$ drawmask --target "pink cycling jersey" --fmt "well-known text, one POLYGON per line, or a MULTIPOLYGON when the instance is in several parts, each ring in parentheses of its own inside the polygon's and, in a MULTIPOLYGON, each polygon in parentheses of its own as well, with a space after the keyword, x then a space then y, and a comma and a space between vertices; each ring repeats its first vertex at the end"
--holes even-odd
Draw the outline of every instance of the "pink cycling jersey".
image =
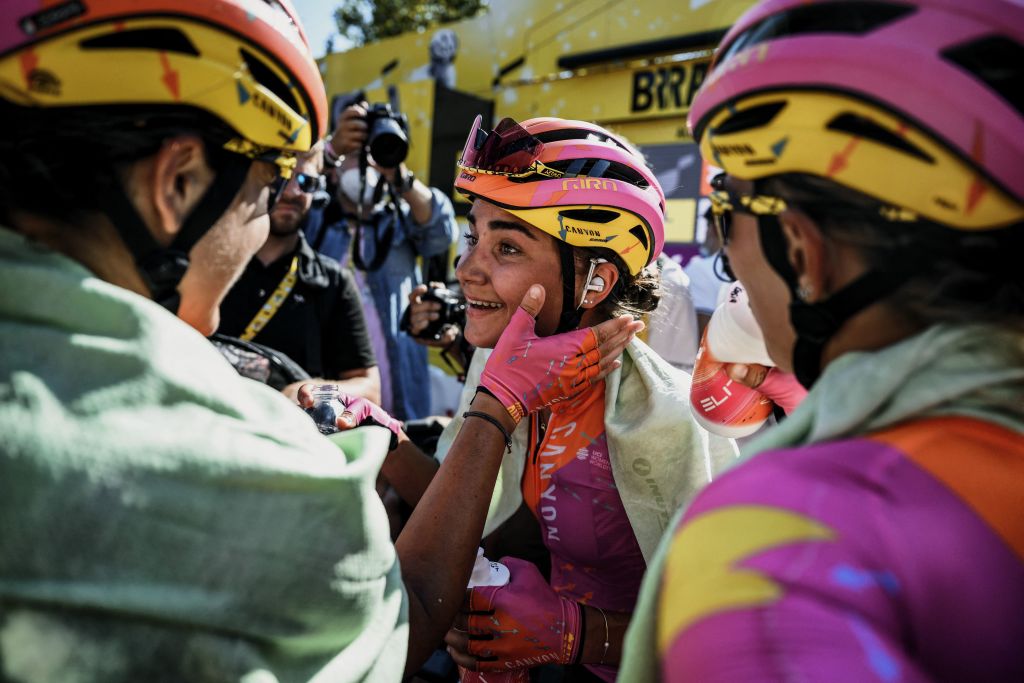
POLYGON ((918 420, 863 437, 763 453, 715 481, 692 503, 673 539, 662 580, 657 631, 662 680, 715 682, 754 681, 904 682, 933 681, 1024 681, 1024 444, 1022 435, 980 420, 963 418, 918 420))
MULTIPOLYGON (((522 482, 524 499, 539 521, 546 546, 551 554, 551 586, 562 596, 609 611, 631 612, 636 603, 641 581, 646 565, 613 480, 604 423, 605 401, 604 381, 570 403, 556 404, 542 439, 537 439, 539 418, 531 417, 531 445, 522 482)), ((587 667, 604 680, 614 681, 616 668, 607 666, 587 667)))

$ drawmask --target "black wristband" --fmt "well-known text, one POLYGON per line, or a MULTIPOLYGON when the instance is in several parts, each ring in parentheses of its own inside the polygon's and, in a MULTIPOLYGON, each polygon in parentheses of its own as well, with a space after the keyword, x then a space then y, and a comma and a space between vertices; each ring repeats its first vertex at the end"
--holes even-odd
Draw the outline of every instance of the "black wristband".
POLYGON ((578 602, 580 611, 580 629, 579 644, 575 659, 571 664, 576 665, 581 664, 584 650, 586 643, 586 630, 587 626, 586 613, 586 606, 578 602))
POLYGON ((499 420, 488 414, 480 411, 474 411, 470 410, 463 413, 462 418, 475 417, 479 417, 489 422, 499 429, 505 441, 507 452, 511 454, 512 446, 512 440, 510 434, 501 423, 499 420))

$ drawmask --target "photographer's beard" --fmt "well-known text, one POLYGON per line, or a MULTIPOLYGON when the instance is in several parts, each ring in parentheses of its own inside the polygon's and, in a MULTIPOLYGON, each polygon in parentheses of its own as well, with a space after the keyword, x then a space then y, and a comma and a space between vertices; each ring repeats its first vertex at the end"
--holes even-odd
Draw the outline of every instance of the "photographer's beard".
POLYGON ((381 180, 381 175, 374 167, 368 167, 365 172, 365 185, 361 179, 359 168, 349 168, 342 171, 340 175, 340 194, 345 203, 351 206, 354 213, 357 208, 362 207, 362 216, 370 216, 381 209, 382 201, 374 202, 377 187, 381 180))
POLYGON ((310 206, 309 196, 304 194, 297 197, 287 197, 283 196, 279 198, 270 214, 270 236, 285 237, 296 234, 302 225, 310 206))

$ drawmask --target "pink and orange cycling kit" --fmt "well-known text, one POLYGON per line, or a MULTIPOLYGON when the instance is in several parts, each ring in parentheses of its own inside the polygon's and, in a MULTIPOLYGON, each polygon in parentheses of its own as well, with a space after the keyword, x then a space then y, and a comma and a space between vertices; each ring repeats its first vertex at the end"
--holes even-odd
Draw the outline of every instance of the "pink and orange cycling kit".
POLYGON ((1020 483, 1024 478, 1024 442, 1019 433, 974 418, 946 417, 911 421, 862 437, 762 453, 713 482, 690 506, 673 538, 663 576, 657 629, 662 681, 800 681, 1024 681, 1024 507, 1020 483))
MULTIPOLYGON (((525 501, 539 521, 545 544, 551 554, 551 585, 557 594, 584 604, 595 605, 606 611, 631 612, 635 605, 646 565, 613 480, 604 425, 605 405, 605 384, 602 380, 574 400, 554 406, 544 434, 539 436, 539 417, 531 414, 531 444, 522 481, 522 492, 525 501)), ((595 666, 587 667, 603 680, 614 681, 617 669, 613 666, 595 666)))

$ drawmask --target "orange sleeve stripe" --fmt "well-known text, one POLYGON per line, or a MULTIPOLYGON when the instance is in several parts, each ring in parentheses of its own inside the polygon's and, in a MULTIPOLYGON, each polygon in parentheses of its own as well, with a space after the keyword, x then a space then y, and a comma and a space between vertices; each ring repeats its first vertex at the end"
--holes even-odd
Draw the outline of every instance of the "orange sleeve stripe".
POLYGON ((890 445, 902 451, 912 461, 944 484, 960 498, 1001 537, 1020 559, 1024 562, 1024 436, 1013 431, 982 420, 963 417, 944 417, 915 421, 873 434, 869 438, 890 445))

